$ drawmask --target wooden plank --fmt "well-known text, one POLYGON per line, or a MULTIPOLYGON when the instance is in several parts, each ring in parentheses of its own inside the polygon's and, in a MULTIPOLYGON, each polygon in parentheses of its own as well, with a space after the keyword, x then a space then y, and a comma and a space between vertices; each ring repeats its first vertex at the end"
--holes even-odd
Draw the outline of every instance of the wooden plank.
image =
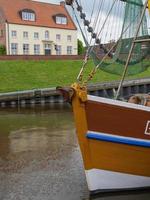
POLYGON ((109 170, 119 172, 132 174, 137 175, 147 176, 150 177, 150 148, 147 148, 132 146, 122 144, 118 144, 109 142, 99 141, 93 140, 89 140, 89 146, 90 150, 91 160, 93 167, 93 168, 100 169, 109 170))
MULTIPOLYGON (((86 114, 87 118, 88 130, 93 131, 112 134, 117 135, 123 136, 150 140, 150 136, 145 134, 146 127, 147 123, 150 119, 150 112, 146 112, 145 110, 135 109, 129 108, 131 107, 126 107, 103 103, 91 101, 86 102, 86 114)), ((133 104, 128 104, 131 105, 133 104)))

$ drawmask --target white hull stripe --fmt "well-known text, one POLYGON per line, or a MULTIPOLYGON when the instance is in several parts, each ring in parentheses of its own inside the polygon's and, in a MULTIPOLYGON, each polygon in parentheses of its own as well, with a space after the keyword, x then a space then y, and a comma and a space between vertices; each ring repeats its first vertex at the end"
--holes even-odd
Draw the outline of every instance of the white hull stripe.
POLYGON ((90 191, 103 190, 113 190, 124 189, 141 188, 146 187, 150 187, 150 177, 140 176, 123 173, 115 172, 106 170, 96 169, 93 169, 89 170, 85 170, 88 186, 90 191))
POLYGON ((147 111, 145 112, 150 112, 150 107, 145 106, 137 104, 130 103, 117 100, 110 99, 106 98, 100 97, 89 95, 88 96, 88 100, 94 101, 95 102, 102 103, 106 104, 113 105, 121 107, 133 109, 147 111))
POLYGON ((94 132, 88 131, 86 137, 89 139, 99 140, 104 141, 118 143, 130 145, 145 147, 150 147, 150 140, 139 139, 137 138, 127 137, 115 135, 104 133, 94 132))

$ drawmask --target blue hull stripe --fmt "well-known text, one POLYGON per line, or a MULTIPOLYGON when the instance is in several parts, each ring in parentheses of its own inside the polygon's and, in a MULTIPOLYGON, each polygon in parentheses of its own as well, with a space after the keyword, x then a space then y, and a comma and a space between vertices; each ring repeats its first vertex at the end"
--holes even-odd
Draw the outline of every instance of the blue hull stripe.
POLYGON ((131 145, 145 147, 150 147, 150 140, 146 140, 133 138, 120 136, 107 134, 105 133, 89 132, 87 134, 87 138, 89 139, 93 139, 98 140, 110 142, 118 143, 131 145))

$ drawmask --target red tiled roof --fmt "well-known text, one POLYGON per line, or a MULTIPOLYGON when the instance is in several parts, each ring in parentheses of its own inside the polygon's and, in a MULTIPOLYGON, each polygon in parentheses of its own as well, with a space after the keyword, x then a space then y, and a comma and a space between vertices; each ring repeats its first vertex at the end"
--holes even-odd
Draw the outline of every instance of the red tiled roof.
POLYGON ((59 5, 46 3, 29 0, 0 0, 0 9, 4 15, 8 23, 10 23, 26 25, 40 26, 47 27, 56 28, 67 29, 76 30, 76 27, 69 14, 65 7, 63 5, 59 5), (29 9, 33 10, 36 14, 36 21, 26 21, 22 20, 18 12, 24 9, 29 9), (67 25, 57 24, 55 22, 53 16, 57 15, 58 14, 62 14, 66 16, 68 20, 68 21, 67 25))

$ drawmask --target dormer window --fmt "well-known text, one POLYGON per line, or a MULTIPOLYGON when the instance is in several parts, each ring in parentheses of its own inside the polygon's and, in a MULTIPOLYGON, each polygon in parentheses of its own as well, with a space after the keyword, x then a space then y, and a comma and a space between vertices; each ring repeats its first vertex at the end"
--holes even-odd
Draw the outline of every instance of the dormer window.
POLYGON ((61 24, 66 25, 67 23, 67 17, 66 16, 62 14, 59 14, 55 16, 54 15, 56 24, 61 24))
POLYGON ((66 17, 56 16, 56 24, 67 24, 67 18, 66 17))
POLYGON ((20 12, 22 20, 29 21, 35 21, 36 18, 35 13, 33 10, 27 9, 25 9, 20 12))

